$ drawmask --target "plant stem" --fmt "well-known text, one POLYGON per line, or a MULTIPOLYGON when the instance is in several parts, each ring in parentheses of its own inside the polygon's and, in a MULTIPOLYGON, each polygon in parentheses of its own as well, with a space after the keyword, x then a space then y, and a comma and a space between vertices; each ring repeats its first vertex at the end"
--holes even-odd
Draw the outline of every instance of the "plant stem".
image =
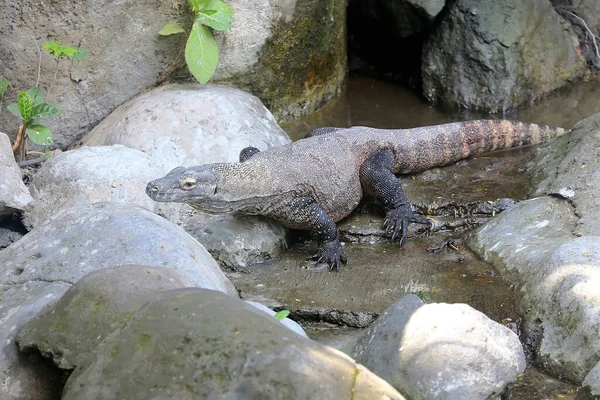
POLYGON ((600 51, 596 40, 596 36, 594 34, 588 26, 585 20, 574 13, 569 11, 565 11, 580 21, 583 25, 591 37, 593 44, 595 48, 595 52, 598 59, 600 59, 600 51))
POLYGON ((24 122, 20 125, 19 129, 15 142, 12 147, 13 154, 14 153, 16 153, 22 144, 24 136, 25 130, 25 124, 24 122))
POLYGON ((53 86, 54 82, 55 83, 59 67, 60 60, 61 59, 57 58, 57 65, 54 76, 53 80, 48 90, 46 95, 46 99, 49 99, 51 90, 53 86))
POLYGON ((39 84, 41 72, 41 61, 42 53, 40 48, 35 37, 33 37, 34 42, 38 50, 38 70, 36 84, 36 85, 34 86, 39 87, 39 84))

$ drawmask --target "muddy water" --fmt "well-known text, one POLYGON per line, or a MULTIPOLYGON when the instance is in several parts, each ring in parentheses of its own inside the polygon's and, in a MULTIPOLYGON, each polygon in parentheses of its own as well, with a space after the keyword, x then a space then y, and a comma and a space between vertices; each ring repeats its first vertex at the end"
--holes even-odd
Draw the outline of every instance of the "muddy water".
MULTIPOLYGON (((461 238, 469 229, 492 217, 495 212, 443 225, 431 236, 420 235, 417 229, 411 229, 408 242, 401 248, 386 242, 381 227, 381 215, 371 209, 354 214, 339 224, 349 261, 338 274, 317 268, 304 259, 315 251, 315 243, 301 236, 279 260, 251 267, 251 273, 232 276, 233 280, 246 298, 255 299, 273 307, 292 309, 295 318, 303 322, 308 334, 315 339, 338 348, 347 347, 360 333, 359 327, 367 326, 384 309, 408 293, 415 293, 425 300, 431 302, 466 303, 518 332, 520 319, 513 289, 501 279, 491 266, 480 260, 460 243, 461 238), (446 249, 434 254, 424 251, 450 238, 458 239, 459 251, 446 249), (311 319, 329 322, 311 325, 311 319)), ((528 197, 529 183, 526 165, 537 149, 530 147, 481 155, 453 165, 402 178, 406 193, 418 210, 453 209, 460 211, 472 206, 473 202, 487 203, 502 198, 521 200, 528 197)), ((285 128, 293 139, 298 140, 315 127, 330 126, 344 127, 360 125, 384 128, 408 128, 464 120, 490 117, 471 112, 443 112, 427 104, 410 90, 365 77, 351 77, 343 94, 336 100, 315 113, 285 128)), ((600 84, 582 84, 533 106, 510 114, 506 118, 570 128, 578 121, 600 110, 600 84)), ((550 378, 531 368, 507 394, 511 398, 552 398, 571 395, 576 388, 550 378)))

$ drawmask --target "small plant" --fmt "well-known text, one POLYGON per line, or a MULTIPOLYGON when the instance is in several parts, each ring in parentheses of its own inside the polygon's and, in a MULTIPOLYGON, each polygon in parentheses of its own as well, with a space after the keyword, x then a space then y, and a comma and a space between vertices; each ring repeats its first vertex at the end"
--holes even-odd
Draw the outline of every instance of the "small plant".
POLYGON ((13 148, 14 153, 21 147, 25 131, 31 141, 36 144, 47 146, 53 144, 53 136, 51 130, 46 126, 39 123, 40 118, 50 117, 58 114, 58 109, 52 105, 44 102, 43 96, 39 87, 35 87, 26 91, 21 91, 18 96, 18 102, 11 104, 7 107, 10 112, 21 119, 21 123, 13 148))
MULTIPOLYGON (((228 5, 219 0, 189 0, 194 20, 190 33, 187 36, 187 40, 185 48, 185 61, 191 73, 200 83, 204 84, 208 82, 215 72, 218 59, 218 47, 209 28, 224 31, 229 30, 231 25, 232 11, 228 5)), ((164 36, 182 33, 186 33, 186 30, 178 24, 170 22, 164 25, 158 34, 164 36)), ((174 69, 173 66, 162 80, 163 82, 170 76, 174 69)), ((181 51, 177 58, 173 65, 176 65, 181 55, 181 51)))
MULTIPOLYGON (((38 69, 38 80, 35 87, 28 90, 19 92, 17 103, 10 104, 7 108, 10 112, 21 119, 21 122, 18 133, 12 148, 13 152, 18 154, 24 142, 25 133, 33 143, 40 145, 47 146, 52 144, 54 140, 51 130, 46 126, 40 123, 40 119, 54 116, 59 112, 57 108, 51 104, 45 102, 44 97, 39 86, 39 67, 38 69)), ((81 47, 77 48, 69 46, 64 46, 56 41, 44 43, 42 49, 57 58, 57 66, 53 80, 48 89, 47 98, 56 79, 61 59, 65 59, 80 61, 87 59, 88 54, 86 49, 81 47)), ((0 76, 0 107, 3 95, 8 86, 8 81, 4 78, 0 76)), ((21 153, 20 157, 25 153, 21 153)))
POLYGON ((282 310, 278 312, 273 316, 278 320, 281 321, 289 316, 290 312, 289 310, 282 310))

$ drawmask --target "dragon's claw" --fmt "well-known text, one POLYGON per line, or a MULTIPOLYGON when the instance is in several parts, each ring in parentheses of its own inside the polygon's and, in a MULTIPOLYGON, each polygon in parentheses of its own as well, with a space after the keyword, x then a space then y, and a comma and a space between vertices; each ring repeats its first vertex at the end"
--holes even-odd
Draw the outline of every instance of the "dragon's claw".
POLYGON ((330 271, 339 271, 340 267, 340 264, 347 264, 347 258, 343 251, 342 245, 338 238, 334 240, 324 243, 319 246, 318 252, 311 257, 307 260, 316 261, 316 264, 324 263, 328 265, 330 271))
POLYGON ((434 226, 433 221, 429 219, 416 216, 410 207, 405 206, 389 210, 386 214, 383 226, 387 235, 391 237, 392 243, 399 235, 399 246, 402 246, 406 240, 408 232, 408 226, 410 222, 429 225, 426 231, 430 232, 434 226))

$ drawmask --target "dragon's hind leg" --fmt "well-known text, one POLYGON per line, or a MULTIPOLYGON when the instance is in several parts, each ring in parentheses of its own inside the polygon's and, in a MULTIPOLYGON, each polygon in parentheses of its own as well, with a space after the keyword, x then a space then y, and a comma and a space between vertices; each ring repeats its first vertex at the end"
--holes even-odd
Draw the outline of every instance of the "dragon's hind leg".
POLYGON ((432 221, 428 219, 416 216, 412 210, 411 204, 403 190, 400 182, 393 172, 394 158, 391 150, 380 150, 374 154, 363 163, 360 169, 360 178, 363 191, 368 195, 373 197, 385 210, 384 228, 391 237, 392 242, 400 234, 399 245, 403 244, 407 236, 408 224, 411 222, 426 224, 433 225, 432 221))

